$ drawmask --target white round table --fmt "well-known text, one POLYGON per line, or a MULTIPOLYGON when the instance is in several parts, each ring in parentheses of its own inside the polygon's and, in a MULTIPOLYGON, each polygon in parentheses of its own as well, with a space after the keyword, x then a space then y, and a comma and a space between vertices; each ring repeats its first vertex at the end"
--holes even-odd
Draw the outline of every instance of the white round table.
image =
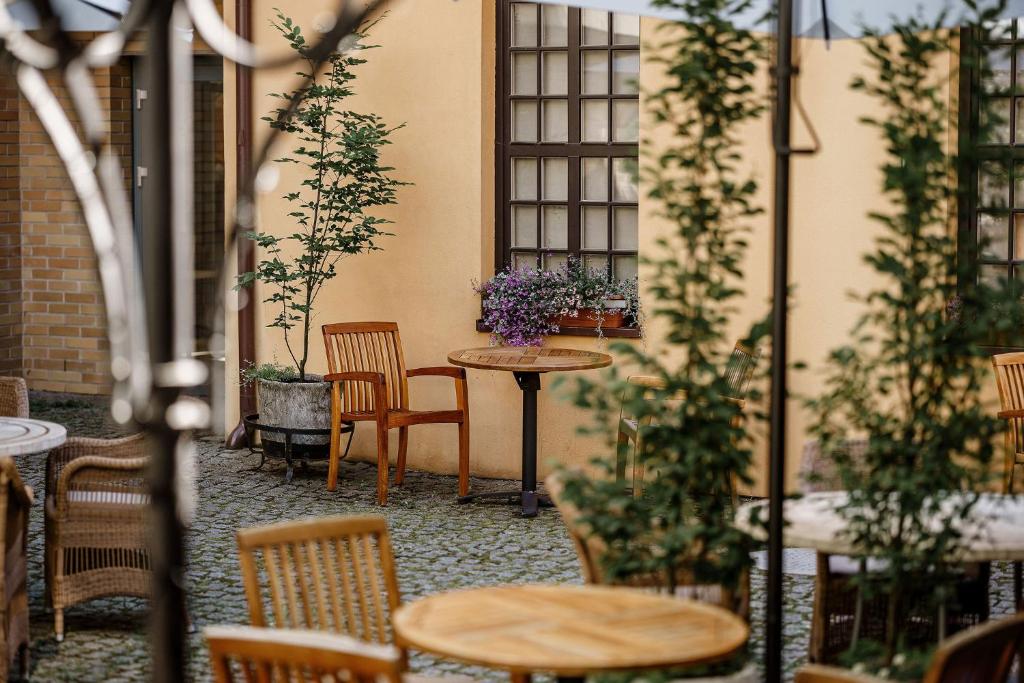
MULTIPOLYGON (((955 559, 963 562, 1024 561, 1024 495, 1007 495, 984 493, 965 519, 957 520, 957 527, 963 535, 961 548, 955 559)), ((799 499, 784 501, 784 544, 789 547, 810 548, 829 555, 857 555, 858 549, 844 532, 847 522, 838 510, 847 501, 846 492, 813 492, 799 499)), ((740 529, 763 541, 767 536, 763 525, 751 522, 755 514, 765 521, 768 516, 767 501, 755 501, 740 506, 737 511, 735 525, 740 529)), ((949 498, 951 511, 954 504, 964 494, 952 494, 949 498)), ((936 530, 940 529, 943 521, 938 515, 934 524, 936 530)))
POLYGON ((61 445, 67 440, 67 433, 65 427, 55 423, 41 420, 26 418, 0 417, 0 456, 4 455, 11 456, 34 453, 44 452, 61 445))

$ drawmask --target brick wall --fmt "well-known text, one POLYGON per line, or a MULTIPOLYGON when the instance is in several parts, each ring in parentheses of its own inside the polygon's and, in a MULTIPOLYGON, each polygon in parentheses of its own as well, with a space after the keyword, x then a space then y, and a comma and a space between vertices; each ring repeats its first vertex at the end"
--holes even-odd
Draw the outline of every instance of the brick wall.
MULTIPOLYGON (((89 236, 65 171, 38 119, 24 100, 15 96, 10 76, 5 74, 0 86, 0 137, 3 141, 0 174, 0 373, 24 375, 32 389, 92 394, 107 392, 109 367, 104 308, 89 236)), ((96 73, 99 95, 109 122, 111 141, 122 158, 126 188, 130 186, 131 160, 131 68, 127 61, 96 73)), ((50 80, 63 104, 68 105, 66 94, 57 80, 50 80)))

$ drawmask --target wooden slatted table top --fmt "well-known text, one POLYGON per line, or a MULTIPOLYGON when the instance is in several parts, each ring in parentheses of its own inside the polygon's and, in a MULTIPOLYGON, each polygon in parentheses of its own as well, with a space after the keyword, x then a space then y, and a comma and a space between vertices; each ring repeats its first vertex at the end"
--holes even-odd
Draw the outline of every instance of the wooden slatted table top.
POLYGON ((465 349, 451 352, 448 356, 449 362, 458 366, 479 369, 521 372, 547 372, 585 370, 606 367, 612 365, 612 356, 597 352, 573 349, 542 347, 505 347, 499 346, 465 349))
POLYGON ((0 417, 0 455, 6 455, 10 456, 44 452, 61 445, 66 441, 67 435, 65 427, 56 423, 35 419, 7 417, 0 417))
POLYGON ((479 588, 441 593, 399 607, 392 619, 397 641, 404 646, 477 665, 520 673, 549 672, 564 676, 582 676, 590 673, 686 666, 719 660, 736 652, 748 639, 748 628, 742 619, 720 607, 628 588, 587 585, 516 585, 479 588))

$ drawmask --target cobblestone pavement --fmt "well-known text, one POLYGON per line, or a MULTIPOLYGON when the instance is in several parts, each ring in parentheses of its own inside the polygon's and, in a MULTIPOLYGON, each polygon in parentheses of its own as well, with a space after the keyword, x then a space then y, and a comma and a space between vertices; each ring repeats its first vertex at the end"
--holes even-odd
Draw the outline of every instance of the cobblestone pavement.
MULTIPOLYGON (((404 487, 393 489, 386 509, 374 506, 375 468, 361 463, 343 463, 341 484, 333 494, 326 491, 324 466, 298 470, 292 483, 284 483, 282 468, 272 465, 260 472, 249 471, 259 460, 243 451, 226 451, 216 439, 198 441, 198 511, 190 534, 189 559, 190 614, 199 632, 191 636, 191 679, 198 681, 210 680, 207 657, 200 634, 203 625, 248 622, 233 535, 237 528, 301 517, 334 514, 384 514, 391 530, 403 599, 408 600, 446 589, 506 582, 581 582, 575 552, 555 510, 547 509, 532 521, 518 518, 511 507, 500 505, 454 505, 455 478, 409 472, 404 487)), ((58 646, 53 637, 52 615, 43 606, 43 508, 37 503, 30 518, 29 567, 32 646, 32 681, 109 682, 149 680, 150 661, 146 640, 147 610, 145 601, 129 598, 102 599, 71 608, 66 614, 66 640, 58 646)), ((106 417, 105 403, 81 398, 41 394, 33 395, 32 416, 65 424, 72 436, 114 436, 119 431, 106 417)), ((802 662, 806 653, 814 577, 788 574, 785 579, 785 663, 790 673, 802 662)), ((424 673, 468 673, 482 680, 508 680, 500 674, 414 654, 411 668, 424 673)), ((759 658, 762 646, 764 573, 753 572, 752 648, 759 658)), ((42 498, 45 456, 35 455, 17 458, 23 476, 42 498)), ((1012 593, 1008 567, 995 568, 994 613, 1008 612, 1012 593)), ((510 483, 475 479, 474 488, 499 488, 510 483)))

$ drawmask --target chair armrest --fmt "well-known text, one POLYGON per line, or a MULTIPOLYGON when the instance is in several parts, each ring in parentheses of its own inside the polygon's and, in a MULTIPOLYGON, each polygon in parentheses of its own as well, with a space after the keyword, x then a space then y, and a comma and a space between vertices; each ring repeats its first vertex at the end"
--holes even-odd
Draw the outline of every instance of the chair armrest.
POLYGON ((654 376, 633 375, 626 378, 627 384, 629 384, 656 389, 662 389, 666 388, 666 383, 662 378, 654 376))
POLYGON ((407 377, 438 376, 450 377, 454 379, 466 379, 466 372, 464 368, 453 366, 439 366, 437 367, 426 367, 407 370, 407 377))
POLYGON ((997 413, 997 418, 1006 420, 1013 419, 1017 419, 1024 418, 1024 409, 1014 409, 1012 410, 1002 410, 997 413))
MULTIPOLYGON (((129 458, 85 456, 76 459, 63 468, 57 483, 56 496, 59 510, 65 503, 68 491, 73 479, 84 469, 100 470, 111 473, 118 473, 143 477, 148 463, 149 457, 129 458)), ((118 480, 113 477, 108 479, 98 479, 93 483, 99 485, 118 480)))
POLYGON ((75 437, 68 438, 66 442, 58 448, 51 450, 47 458, 45 495, 50 496, 54 495, 58 481, 64 468, 80 457, 97 457, 117 459, 131 459, 145 457, 148 452, 145 433, 137 433, 124 437, 110 439, 75 437))
POLYGON ((351 371, 349 372, 330 373, 323 376, 323 380, 327 382, 352 381, 355 382, 365 382, 373 384, 385 385, 386 381, 383 373, 363 371, 351 371))

